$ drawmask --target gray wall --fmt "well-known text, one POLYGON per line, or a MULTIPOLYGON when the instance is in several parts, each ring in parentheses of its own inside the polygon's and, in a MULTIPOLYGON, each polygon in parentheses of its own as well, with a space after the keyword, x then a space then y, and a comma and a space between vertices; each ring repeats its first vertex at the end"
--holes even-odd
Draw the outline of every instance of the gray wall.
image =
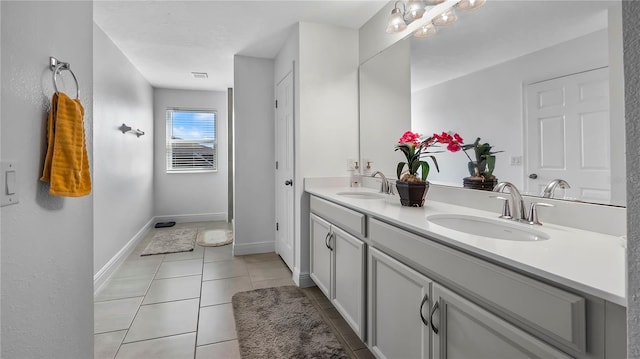
POLYGON ((274 60, 235 55, 234 60, 234 112, 235 116, 234 127, 235 138, 234 145, 234 236, 234 251, 235 255, 274 251, 275 235, 275 187, 274 98, 274 60))
POLYGON ((125 56, 98 26, 94 24, 94 42, 93 46, 94 72, 94 129, 93 133, 94 141, 94 276, 152 219, 154 202, 153 189, 153 89, 125 56), (124 134, 117 129, 122 123, 145 131, 145 135, 138 138, 132 133, 124 134))
MULTIPOLYGON (((85 130, 90 160, 92 153, 92 91, 93 87, 92 54, 92 2, 1 1, 2 78, 1 91, 2 122, 0 126, 3 159, 19 161, 20 203, 1 209, 1 266, 2 282, 1 315, 2 358, 90 358, 93 354, 93 195, 77 198, 55 197, 49 195, 47 186, 38 180, 42 171, 46 133, 45 121, 53 91, 51 75, 48 65, 50 55, 69 62, 80 83, 81 100, 85 108, 85 130)), ((71 94, 76 90, 68 80, 63 88, 71 94)))
POLYGON ((640 358, 640 218, 640 155, 640 94, 640 21, 640 2, 632 1, 623 1, 624 56, 625 70, 625 105, 627 134, 626 138, 627 164, 627 217, 628 239, 627 259, 628 261, 627 326, 628 350, 626 355, 630 358, 640 358))
POLYGON ((162 220, 190 221, 213 220, 227 220, 227 190, 228 186, 227 170, 227 91, 199 91, 164 89, 155 88, 154 94, 155 143, 154 180, 155 215, 162 220), (218 172, 184 173, 166 173, 166 112, 167 108, 196 109, 212 109, 217 111, 218 172))

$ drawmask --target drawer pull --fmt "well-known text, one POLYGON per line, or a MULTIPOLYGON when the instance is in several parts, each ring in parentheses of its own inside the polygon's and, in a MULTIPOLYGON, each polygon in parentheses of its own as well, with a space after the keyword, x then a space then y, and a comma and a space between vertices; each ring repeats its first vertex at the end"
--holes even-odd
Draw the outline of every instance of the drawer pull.
POLYGON ((434 306, 432 308, 430 313, 430 317, 431 327, 434 333, 437 335, 439 330, 438 329, 434 324, 433 316, 435 312, 438 308, 439 306, 439 302, 435 302, 434 306))
POLYGON ((429 299, 428 294, 425 294, 420 306, 420 310, 419 311, 420 317, 425 326, 429 327, 429 323, 428 321, 423 315, 423 308, 426 302, 427 303, 429 299))

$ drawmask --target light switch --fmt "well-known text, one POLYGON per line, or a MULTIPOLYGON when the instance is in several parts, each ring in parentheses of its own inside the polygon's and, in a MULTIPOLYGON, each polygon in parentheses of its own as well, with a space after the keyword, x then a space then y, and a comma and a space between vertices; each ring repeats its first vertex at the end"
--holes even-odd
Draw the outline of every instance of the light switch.
POLYGON ((6 206, 19 203, 19 193, 18 170, 17 163, 14 161, 4 161, 0 161, 0 206, 6 206))
POLYGON ((6 194, 8 195, 12 195, 16 193, 17 191, 16 176, 16 172, 15 170, 11 170, 6 172, 6 194))

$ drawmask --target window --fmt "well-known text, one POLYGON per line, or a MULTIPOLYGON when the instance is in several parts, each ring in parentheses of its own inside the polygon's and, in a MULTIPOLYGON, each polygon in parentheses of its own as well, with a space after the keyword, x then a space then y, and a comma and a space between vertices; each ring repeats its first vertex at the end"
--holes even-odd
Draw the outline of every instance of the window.
POLYGON ((184 110, 170 109, 166 111, 167 127, 167 172, 175 172, 212 171, 217 171, 217 139, 216 112, 212 110, 184 110))

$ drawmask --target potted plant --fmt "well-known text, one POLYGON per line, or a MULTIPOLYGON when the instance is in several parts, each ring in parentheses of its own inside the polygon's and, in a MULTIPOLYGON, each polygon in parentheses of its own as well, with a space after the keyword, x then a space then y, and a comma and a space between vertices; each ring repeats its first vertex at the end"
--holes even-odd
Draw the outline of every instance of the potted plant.
POLYGON ((422 207, 428 190, 429 184, 427 180, 430 169, 430 166, 426 160, 430 157, 436 169, 439 173, 438 163, 433 153, 442 152, 443 151, 428 152, 427 149, 437 143, 446 144, 449 151, 455 152, 461 149, 462 138, 457 134, 452 135, 444 132, 440 135, 435 134, 423 140, 418 133, 408 131, 403 134, 395 148, 396 151, 400 150, 405 155, 406 161, 399 162, 397 166, 397 178, 396 185, 402 206, 422 207))
POLYGON ((479 136, 474 143, 462 145, 462 150, 469 159, 468 168, 470 176, 463 179, 463 187, 482 190, 492 190, 498 182, 496 177, 493 174, 496 158, 495 154, 504 151, 491 151, 492 147, 489 143, 480 143, 481 139, 479 136), (475 161, 470 157, 467 151, 472 149, 475 156, 475 161))

